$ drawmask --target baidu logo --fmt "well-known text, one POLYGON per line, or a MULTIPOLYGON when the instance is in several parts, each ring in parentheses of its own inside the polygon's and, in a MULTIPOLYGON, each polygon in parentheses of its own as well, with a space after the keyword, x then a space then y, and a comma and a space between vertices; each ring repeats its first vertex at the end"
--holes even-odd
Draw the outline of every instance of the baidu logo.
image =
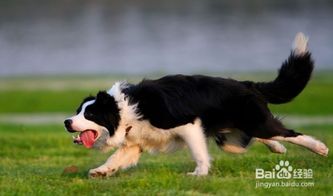
POLYGON ((265 170, 261 168, 257 168, 255 172, 256 179, 298 179, 309 178, 313 178, 313 173, 312 169, 308 169, 302 168, 303 169, 297 168, 293 168, 290 163, 289 161, 280 160, 272 169, 273 170, 265 170))
POLYGON ((271 170, 267 170, 260 168, 256 168, 255 173, 256 182, 255 187, 258 188, 263 188, 284 187, 313 187, 315 183, 314 184, 313 177, 313 170, 308 168, 298 168, 291 165, 289 161, 280 160, 278 163, 273 166, 271 170))
POLYGON ((275 165, 275 170, 277 171, 276 176, 279 179, 290 179, 292 176, 293 167, 290 164, 289 166, 289 161, 284 161, 282 160, 278 163, 280 164, 275 165))

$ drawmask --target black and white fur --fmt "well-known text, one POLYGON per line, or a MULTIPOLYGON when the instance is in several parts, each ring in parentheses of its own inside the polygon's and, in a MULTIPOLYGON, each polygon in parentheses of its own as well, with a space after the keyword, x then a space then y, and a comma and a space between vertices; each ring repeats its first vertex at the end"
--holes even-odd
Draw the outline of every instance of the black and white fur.
POLYGON ((136 85, 125 82, 116 82, 109 91, 100 91, 96 97, 89 97, 84 100, 78 110, 76 115, 66 120, 65 124, 68 131, 73 132, 83 132, 87 130, 94 130, 97 135, 93 147, 103 150, 114 148, 119 148, 103 165, 89 171, 89 177, 108 176, 114 174, 117 170, 136 165, 143 151, 156 152, 169 152, 180 148, 184 146, 188 146, 197 165, 191 175, 207 175, 210 167, 210 158, 207 147, 207 138, 211 137, 215 139, 217 145, 225 151, 236 153, 244 153, 247 147, 254 139, 267 145, 272 152, 285 153, 287 149, 277 141, 287 141, 307 148, 314 152, 324 156, 328 155, 328 148, 321 142, 311 137, 287 128, 269 112, 268 103, 280 104, 289 102, 301 92, 309 81, 313 68, 313 61, 307 47, 307 38, 300 32, 296 37, 294 48, 289 57, 283 64, 276 79, 270 82, 237 81, 232 79, 228 79, 198 75, 192 76, 176 75, 163 77, 157 80, 144 80, 136 85))

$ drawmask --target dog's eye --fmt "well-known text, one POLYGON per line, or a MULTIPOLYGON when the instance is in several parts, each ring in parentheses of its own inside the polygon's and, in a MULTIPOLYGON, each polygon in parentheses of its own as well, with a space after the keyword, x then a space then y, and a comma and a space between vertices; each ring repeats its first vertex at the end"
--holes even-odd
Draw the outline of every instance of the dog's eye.
POLYGON ((85 112, 84 115, 86 117, 93 117, 94 115, 94 114, 89 112, 85 112))

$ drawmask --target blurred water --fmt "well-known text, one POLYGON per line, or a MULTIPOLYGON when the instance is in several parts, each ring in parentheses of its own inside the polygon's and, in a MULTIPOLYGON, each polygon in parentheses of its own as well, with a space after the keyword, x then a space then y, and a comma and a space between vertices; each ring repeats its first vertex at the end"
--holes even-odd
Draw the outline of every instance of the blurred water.
POLYGON ((291 42, 296 32, 302 31, 310 36, 310 46, 317 64, 317 69, 333 68, 333 1, 292 0, 288 1, 261 0, 243 1, 202 0, 196 1, 185 0, 95 1, 81 0, 33 1, 0 1, 0 75, 50 74, 107 73, 125 73, 130 74, 158 72, 175 73, 186 73, 261 70, 276 70, 290 52, 291 42))

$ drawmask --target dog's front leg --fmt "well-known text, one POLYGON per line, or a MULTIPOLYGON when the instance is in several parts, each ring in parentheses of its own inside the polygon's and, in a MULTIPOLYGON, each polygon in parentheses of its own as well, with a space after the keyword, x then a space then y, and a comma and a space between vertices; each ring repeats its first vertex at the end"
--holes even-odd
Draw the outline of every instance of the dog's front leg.
POLYGON ((136 165, 140 157, 142 151, 140 147, 138 145, 135 145, 131 146, 125 146, 121 147, 110 157, 108 159, 104 164, 97 168, 89 170, 89 177, 103 177, 110 176, 117 172, 120 169, 125 169, 132 166, 136 165))
POLYGON ((180 132, 179 130, 179 134, 183 139, 186 143, 190 149, 192 155, 195 160, 197 165, 194 171, 187 174, 192 175, 201 176, 206 175, 208 174, 210 165, 210 159, 207 147, 206 140, 203 129, 201 125, 201 121, 200 120, 196 120, 193 124, 186 125, 180 132))

